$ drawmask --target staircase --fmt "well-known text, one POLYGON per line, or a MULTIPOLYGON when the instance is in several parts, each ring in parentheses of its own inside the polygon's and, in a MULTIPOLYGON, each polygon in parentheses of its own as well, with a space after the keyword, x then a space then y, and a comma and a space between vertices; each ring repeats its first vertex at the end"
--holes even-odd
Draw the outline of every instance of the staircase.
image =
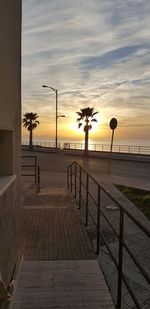
POLYGON ((68 192, 65 188, 58 188, 50 187, 41 190, 37 195, 33 192, 26 194, 22 210, 22 223, 24 239, 23 258, 18 276, 15 290, 10 308, 15 309, 44 309, 48 308, 79 309, 91 309, 106 308, 110 309, 114 308, 108 289, 100 269, 84 226, 78 212, 78 209, 68 192))

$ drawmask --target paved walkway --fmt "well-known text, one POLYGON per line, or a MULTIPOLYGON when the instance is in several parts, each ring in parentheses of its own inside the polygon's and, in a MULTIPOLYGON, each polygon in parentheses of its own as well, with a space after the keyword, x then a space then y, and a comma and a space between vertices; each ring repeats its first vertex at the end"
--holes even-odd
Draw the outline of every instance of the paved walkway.
POLYGON ((25 207, 23 207, 23 222, 25 235, 24 244, 24 259, 29 261, 38 260, 50 260, 73 259, 95 259, 95 255, 90 243, 84 226, 81 222, 78 211, 68 193, 65 189, 43 190, 38 194, 34 194, 25 198, 25 207))
MULTIPOLYGON (((90 172, 98 182, 103 182, 112 183, 126 185, 150 191, 149 164, 136 162, 118 161, 112 160, 111 176, 107 176, 107 172, 108 164, 107 160, 79 156, 77 157, 61 154, 60 153, 54 154, 38 153, 38 161, 41 167, 41 185, 43 188, 37 199, 35 194, 30 195, 26 194, 33 181, 32 177, 24 177, 24 191, 26 195, 23 212, 25 213, 24 222, 28 222, 30 219, 29 211, 34 210, 39 210, 34 214, 39 214, 42 204, 42 209, 54 211, 54 207, 57 211, 61 207, 61 211, 66 210, 66 213, 72 209, 72 201, 69 205, 69 197, 64 190, 66 183, 66 167, 75 160, 90 172), (63 203, 57 203, 63 198, 63 203), (51 186, 51 190, 49 192, 49 186, 51 186), (56 187, 60 188, 57 191, 56 187), (50 192, 50 197, 48 196, 50 192)), ((146 272, 149 268, 149 242, 141 237, 131 222, 128 223, 125 235, 130 245, 146 269, 146 272)), ((132 266, 132 261, 129 261, 127 256, 125 256, 124 263, 125 270, 133 289, 136 293, 142 304, 141 308, 149 308, 150 301, 149 296, 149 286, 147 290, 145 285, 137 273, 137 268, 132 266)), ((116 270, 110 259, 103 245, 99 258, 98 256, 99 263, 102 267, 108 280, 110 289, 112 294, 116 304, 116 285, 117 279, 116 270)), ((78 261, 93 263, 92 268, 94 272, 96 260, 87 256, 87 252, 83 251, 87 258, 82 257, 79 249, 80 258, 74 257, 76 250, 73 250, 75 244, 75 240, 67 260, 61 257, 57 262, 63 263, 61 269, 66 261, 68 266, 71 261, 76 263, 78 261)), ((112 223, 117 227, 118 210, 112 210, 112 201, 103 196, 103 204, 104 210, 111 219, 112 223)), ((91 307, 86 307, 84 302, 76 304, 72 307, 71 302, 69 305, 62 303, 53 307, 53 303, 50 308, 100 308, 101 302, 96 300, 96 305, 94 299, 89 303, 91 307)), ((107 240, 109 241, 115 255, 118 247, 114 237, 104 222, 101 219, 101 228, 107 240)), ((42 237, 39 243, 35 235, 34 243, 29 244, 27 234, 31 236, 29 230, 26 234, 26 255, 28 259, 34 253, 29 250, 33 245, 34 248, 42 245, 42 237)), ((135 308, 125 288, 123 291, 123 309, 135 308)), ((47 252, 40 248, 42 259, 44 259, 43 251, 50 258, 49 263, 53 263, 55 261, 52 255, 52 251, 47 252)), ((103 288, 99 285, 93 291, 94 284, 91 277, 88 294, 94 292, 103 288)), ((36 257, 34 261, 24 261, 24 263, 32 263, 31 268, 34 263, 48 263, 44 260, 36 261, 36 257)), ((95 230, 89 229, 89 233, 92 240, 95 234, 95 230)), ((75 286, 74 282, 78 282, 77 285, 82 285, 80 281, 76 281, 69 281, 70 286, 75 286)), ((13 308, 31 308, 23 303, 18 307, 13 308)), ((73 213, 82 227, 79 216, 77 219, 75 208, 73 213)), ((53 275, 49 272, 49 278, 56 276, 54 271, 53 275)), ((32 277, 37 276, 37 268, 32 277)), ((87 265, 86 276, 88 276, 88 271, 89 267, 87 265)), ((79 279, 81 270, 77 270, 79 279)), ((62 253, 67 255, 66 248, 62 253)), ((85 298, 82 291, 82 302, 85 298)), ((55 252, 58 258, 58 248, 55 252)), ((55 221, 53 215, 52 226, 55 221)), ((36 307, 37 303, 34 308, 46 308, 44 307, 36 307)), ((47 248, 48 240, 45 238, 47 248)), ((33 226, 31 220, 29 226, 33 226)), ((68 272, 67 267, 65 264, 66 272, 68 272)), ((85 281, 84 286, 89 283, 85 281)), ((73 299, 73 294, 69 296, 73 299)), ((110 308, 107 304, 105 308, 110 308)), ((40 281, 43 278, 41 274, 40 281)), ((89 249, 88 254, 92 251, 89 249)), ((30 295, 26 292, 30 297, 34 294, 30 295)), ((34 250, 35 253, 39 251, 34 250)), ((50 265, 47 267, 50 269, 50 265)))
POLYGON ((11 305, 12 309, 45 309, 50 308, 77 309, 98 309, 103 308, 113 309, 114 307, 105 281, 97 261, 83 223, 79 217, 78 210, 75 206, 74 202, 68 192, 62 188, 48 188, 42 189, 40 194, 31 193, 25 195, 23 210, 22 208, 23 220, 24 242, 24 255, 17 282, 17 286, 14 294, 14 298, 11 305))

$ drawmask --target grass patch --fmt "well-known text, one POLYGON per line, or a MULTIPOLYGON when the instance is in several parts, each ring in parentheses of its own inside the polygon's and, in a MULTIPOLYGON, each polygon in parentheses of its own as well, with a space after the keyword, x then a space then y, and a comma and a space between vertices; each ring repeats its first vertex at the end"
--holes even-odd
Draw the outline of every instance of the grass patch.
POLYGON ((130 200, 134 203, 134 205, 142 211, 149 220, 150 218, 150 192, 148 191, 138 189, 125 186, 120 185, 116 185, 117 188, 130 200))

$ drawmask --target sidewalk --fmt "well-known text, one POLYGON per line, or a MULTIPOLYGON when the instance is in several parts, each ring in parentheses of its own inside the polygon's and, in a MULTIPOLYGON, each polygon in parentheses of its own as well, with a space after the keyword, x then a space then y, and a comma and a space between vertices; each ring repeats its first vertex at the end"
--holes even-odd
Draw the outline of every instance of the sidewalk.
POLYGON ((143 190, 150 191, 150 181, 142 180, 141 179, 125 177, 113 175, 109 175, 109 176, 102 174, 98 176, 99 175, 94 174, 94 178, 98 181, 106 182, 111 183, 115 185, 120 185, 129 187, 143 190))
POLYGON ((88 237, 84 226, 78 214, 78 210, 66 189, 57 187, 59 188, 50 188, 42 189, 40 193, 36 194, 32 192, 26 194, 22 211, 23 217, 24 245, 23 260, 17 282, 17 287, 15 292, 13 301, 10 308, 15 309, 44 309, 48 308, 81 309, 98 309, 102 308, 113 309, 114 307, 105 281, 97 261, 91 244, 88 237))

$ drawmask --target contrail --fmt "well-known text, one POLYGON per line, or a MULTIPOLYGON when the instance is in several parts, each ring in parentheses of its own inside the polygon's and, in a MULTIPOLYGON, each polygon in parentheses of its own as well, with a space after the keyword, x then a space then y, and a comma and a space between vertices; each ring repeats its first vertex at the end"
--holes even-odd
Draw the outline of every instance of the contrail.
POLYGON ((101 98, 103 98, 108 95, 123 87, 129 83, 131 82, 129 81, 127 81, 122 84, 118 86, 106 93, 100 96, 98 99, 101 98))
MULTIPOLYGON (((92 101, 94 101, 105 97, 106 96, 107 96, 119 89, 136 80, 135 77, 133 78, 128 80, 124 82, 120 85, 109 91, 103 94, 97 98, 92 99, 92 101)), ((79 89, 74 89, 70 90, 62 91, 60 89, 60 91, 62 95, 66 95, 70 94, 77 93, 80 95, 80 91, 82 90, 79 89)), ((141 78, 145 76, 150 74, 150 71, 148 71, 144 73, 141 76, 141 78)), ((86 89, 87 90, 83 89, 85 90, 82 89, 83 93, 89 92, 89 88, 88 90, 86 89)))
MULTIPOLYGON (((93 101, 104 98, 104 97, 109 95, 116 91, 117 90, 132 82, 136 80, 137 79, 133 78, 129 80, 116 87, 108 92, 105 93, 97 98, 93 99, 93 101)), ((143 73, 141 77, 143 77, 150 74, 150 71, 143 73)))

